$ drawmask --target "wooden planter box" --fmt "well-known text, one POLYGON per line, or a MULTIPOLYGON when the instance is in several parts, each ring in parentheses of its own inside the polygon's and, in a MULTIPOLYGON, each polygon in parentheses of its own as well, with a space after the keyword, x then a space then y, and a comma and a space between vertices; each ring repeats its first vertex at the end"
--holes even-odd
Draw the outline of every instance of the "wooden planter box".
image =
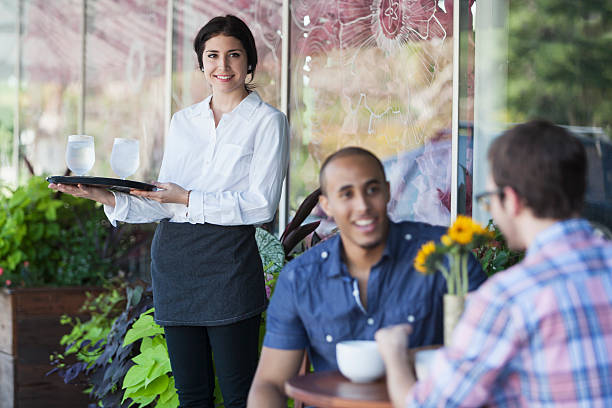
POLYGON ((1 408, 68 407, 86 407, 90 400, 80 387, 66 383, 56 374, 44 376, 52 367, 49 363, 49 355, 56 351, 63 351, 59 343, 62 336, 68 332, 69 328, 59 323, 60 315, 65 314, 86 318, 79 310, 86 298, 85 292, 99 293, 100 288, 52 288, 4 289, 0 290, 0 404, 1 408))

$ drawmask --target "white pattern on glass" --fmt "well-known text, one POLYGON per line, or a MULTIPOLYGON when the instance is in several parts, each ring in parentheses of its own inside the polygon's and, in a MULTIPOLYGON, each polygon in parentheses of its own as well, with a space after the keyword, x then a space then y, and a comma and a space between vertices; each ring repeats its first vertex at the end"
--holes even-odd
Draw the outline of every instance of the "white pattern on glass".
POLYGON ((94 140, 93 136, 81 135, 69 135, 66 150, 66 163, 69 169, 77 176, 84 176, 93 166, 95 161, 94 140))
POLYGON ((116 175, 123 179, 135 173, 139 166, 139 141, 134 139, 119 138, 115 138, 112 150, 110 162, 112 168, 116 175))

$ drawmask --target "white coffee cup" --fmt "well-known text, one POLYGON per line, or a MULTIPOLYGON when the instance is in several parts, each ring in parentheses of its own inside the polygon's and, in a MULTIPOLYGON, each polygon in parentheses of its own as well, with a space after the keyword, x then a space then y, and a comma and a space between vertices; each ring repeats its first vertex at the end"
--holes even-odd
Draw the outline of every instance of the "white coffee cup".
POLYGON ((376 342, 372 340, 352 340, 348 341, 342 341, 336 344, 336 354, 338 366, 341 373, 353 382, 358 383, 362 383, 374 381, 384 375, 385 367, 376 342))
POLYGON ((425 350, 421 350, 416 352, 414 356, 415 371, 418 380, 422 380, 427 377, 430 371, 430 367, 434 359, 437 349, 429 349, 425 350))

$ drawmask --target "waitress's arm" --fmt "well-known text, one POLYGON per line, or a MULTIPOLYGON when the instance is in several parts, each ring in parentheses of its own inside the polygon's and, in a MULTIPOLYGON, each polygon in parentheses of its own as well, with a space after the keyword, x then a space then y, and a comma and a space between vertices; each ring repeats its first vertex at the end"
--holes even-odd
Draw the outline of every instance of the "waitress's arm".
POLYGON ((285 115, 279 111, 265 119, 265 123, 258 127, 249 173, 249 188, 245 191, 231 191, 207 192, 194 190, 190 192, 187 219, 192 223, 210 223, 220 225, 251 225, 264 223, 273 219, 280 197, 283 182, 288 166, 288 154, 289 126, 285 115))

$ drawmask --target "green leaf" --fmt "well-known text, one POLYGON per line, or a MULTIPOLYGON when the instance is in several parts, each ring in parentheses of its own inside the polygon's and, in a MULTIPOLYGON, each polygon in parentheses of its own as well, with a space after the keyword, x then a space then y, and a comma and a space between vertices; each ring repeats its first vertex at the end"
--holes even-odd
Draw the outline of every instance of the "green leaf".
POLYGON ((57 219, 56 208, 52 206, 50 206, 46 209, 45 214, 45 218, 50 221, 54 221, 57 219))
POLYGON ((17 265, 21 262, 23 255, 22 251, 17 250, 16 251, 9 255, 7 259, 7 261, 8 265, 11 270, 15 269, 17 265))
POLYGON ((285 257, 284 249, 279 239, 262 228, 257 228, 255 236, 263 266, 266 266, 266 272, 271 273, 278 273, 283 268, 285 257))
POLYGON ((131 406, 138 403, 140 407, 144 407, 153 402, 157 395, 150 395, 145 388, 142 388, 129 393, 127 389, 124 395, 124 400, 130 398, 134 401, 129 405, 131 406))
POLYGON ((12 196, 9 201, 8 206, 9 204, 9 209, 13 209, 17 207, 22 207, 26 206, 29 202, 29 198, 27 192, 23 189, 17 189, 12 196))
MULTIPOLYGON (((171 377, 167 387, 166 388, 161 394, 160 392, 160 397, 158 401, 158 407, 160 403, 166 403, 172 400, 174 396, 177 396, 174 379, 175 378, 171 377)), ((178 403, 178 398, 177 401, 178 403)))
POLYGON ((170 393, 168 399, 167 399, 162 400, 161 396, 157 403, 156 408, 176 408, 179 406, 179 402, 178 395, 175 390, 173 385, 170 393))
POLYGON ((170 363, 166 346, 159 345, 151 349, 151 357, 156 363, 156 364, 150 374, 153 378, 171 371, 170 363))
POLYGON ((155 323, 153 317, 148 313, 143 313, 139 318, 133 325, 131 329, 127 332, 124 341, 123 346, 129 345, 135 341, 143 338, 152 336, 164 333, 163 328, 155 323))
POLYGON ((144 384, 147 368, 139 365, 135 365, 130 368, 126 374, 123 383, 122 388, 134 387, 140 384, 144 384))
POLYGON ((157 377, 145 387, 148 393, 156 396, 156 397, 160 394, 165 391, 168 386, 169 380, 168 376, 162 375, 157 377))

